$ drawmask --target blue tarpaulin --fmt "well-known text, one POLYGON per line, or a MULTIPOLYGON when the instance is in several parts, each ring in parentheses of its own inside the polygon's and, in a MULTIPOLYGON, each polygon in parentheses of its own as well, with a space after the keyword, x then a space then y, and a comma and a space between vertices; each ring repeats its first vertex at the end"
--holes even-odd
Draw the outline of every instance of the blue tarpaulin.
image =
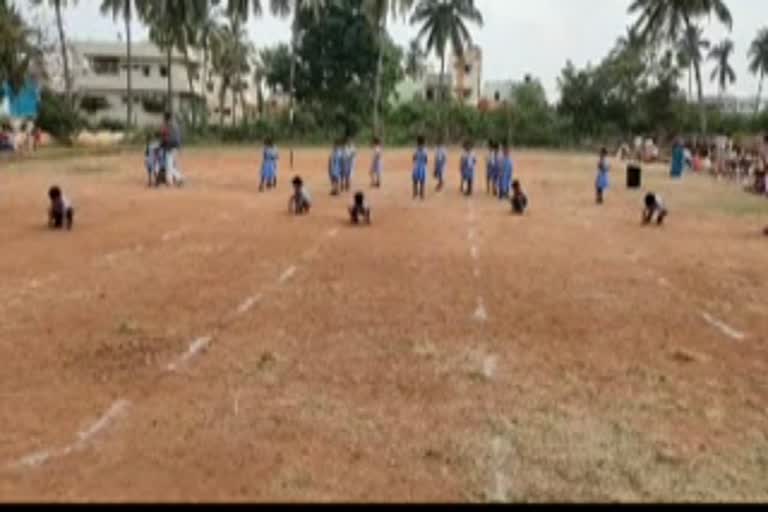
POLYGON ((3 103, 7 105, 8 111, 8 115, 13 118, 29 118, 36 119, 39 111, 40 95, 40 88, 38 83, 33 80, 28 80, 15 95, 7 82, 0 87, 0 95, 3 99, 3 103))

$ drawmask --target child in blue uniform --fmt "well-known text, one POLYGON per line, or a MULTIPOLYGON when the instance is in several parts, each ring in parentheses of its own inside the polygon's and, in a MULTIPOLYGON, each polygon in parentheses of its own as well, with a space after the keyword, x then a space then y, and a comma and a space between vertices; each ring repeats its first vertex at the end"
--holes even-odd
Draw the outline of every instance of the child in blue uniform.
POLYGON ((447 163, 447 152, 442 138, 439 138, 435 156, 435 169, 434 176, 438 183, 436 189, 438 192, 442 190, 444 185, 444 176, 447 163))
POLYGON ((334 144, 331 155, 329 159, 329 176, 331 184, 331 195, 338 195, 340 191, 340 185, 344 168, 343 141, 337 140, 334 144))
POLYGON ((488 194, 496 195, 497 191, 498 167, 497 163, 498 157, 498 145, 495 141, 491 140, 488 143, 488 150, 489 150, 486 162, 486 190, 488 194))
POLYGON ((145 151, 145 166, 148 180, 146 185, 151 188, 155 183, 156 179, 163 164, 164 158, 160 141, 159 140, 159 134, 156 134, 154 138, 151 136, 147 136, 147 143, 145 151))
POLYGON ((603 204, 605 191, 609 188, 609 174, 610 168, 607 156, 607 151, 604 147, 600 153, 600 158, 598 164, 598 172, 596 180, 596 198, 597 204, 603 204))
POLYGON ((476 158, 472 150, 472 144, 469 140, 464 143, 464 151, 461 157, 460 163, 461 183, 460 191, 467 196, 471 196, 473 192, 473 186, 475 174, 476 158))
POLYGON ((382 150, 380 138, 376 137, 373 140, 374 151, 371 169, 372 188, 381 188, 381 177, 383 164, 382 161, 382 150))
POLYGON ((514 168, 514 164, 510 154, 509 144, 505 142, 503 145, 503 156, 500 161, 499 167, 498 196, 500 200, 509 199, 513 180, 514 168))
POLYGON ((422 201, 425 197, 425 192, 426 178, 428 163, 428 155, 425 146, 425 139, 422 135, 417 138, 417 148, 413 158, 414 165, 413 176, 413 196, 415 200, 418 196, 422 201))
POLYGON ((271 138, 266 138, 264 146, 263 157, 260 182, 259 191, 264 191, 265 187, 268 189, 276 188, 277 182, 277 162, 279 158, 278 152, 271 138))
POLYGON ((350 191, 351 178, 354 173, 356 157, 356 151, 351 139, 347 138, 345 141, 343 151, 343 169, 341 183, 341 187, 342 191, 350 191))

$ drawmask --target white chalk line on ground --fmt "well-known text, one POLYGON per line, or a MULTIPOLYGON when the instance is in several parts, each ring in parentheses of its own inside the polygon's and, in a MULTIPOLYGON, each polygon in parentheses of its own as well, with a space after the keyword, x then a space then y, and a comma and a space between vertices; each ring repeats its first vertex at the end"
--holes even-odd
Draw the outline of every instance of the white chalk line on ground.
POLYGON ((503 503, 507 502, 509 494, 509 480, 503 470, 503 462, 505 458, 505 446, 506 442, 502 437, 497 435, 493 439, 491 443, 491 455, 493 470, 493 486, 489 493, 490 502, 503 503))
POLYGON ((246 298, 238 307, 236 311, 236 315, 241 315, 246 313, 252 309, 255 305, 261 301, 263 297, 261 293, 251 297, 246 298))
POLYGON ((286 283, 288 281, 293 278, 297 271, 298 270, 296 266, 291 266, 283 272, 279 279, 279 283, 282 284, 286 283))
POLYGON ((488 314, 482 297, 478 297, 477 302, 477 306, 473 316, 474 319, 479 322, 486 322, 488 319, 488 314))
POLYGON ((165 233, 161 238, 162 242, 167 242, 175 240, 181 238, 189 230, 186 228, 180 228, 180 229, 173 231, 165 233))
POLYGON ((101 417, 93 424, 85 430, 79 433, 76 441, 60 449, 39 451, 21 458, 9 465, 12 469, 31 468, 40 466, 52 459, 66 456, 74 452, 79 451, 85 448, 89 442, 106 429, 129 407, 130 402, 126 400, 118 400, 112 404, 105 414, 101 417))
POLYGON ((470 253, 471 257, 475 260, 479 260, 479 249, 476 245, 472 245, 470 249, 470 253))
POLYGON ((173 362, 169 364, 166 368, 168 372, 175 372, 184 364, 204 350, 208 348, 210 344, 213 340, 212 337, 202 337, 194 340, 189 347, 188 350, 173 362))
POLYGON ((735 329, 714 317, 708 313, 702 311, 701 316, 704 320, 712 326, 720 330, 724 334, 728 337, 737 341, 741 341, 746 338, 746 334, 739 331, 735 329))

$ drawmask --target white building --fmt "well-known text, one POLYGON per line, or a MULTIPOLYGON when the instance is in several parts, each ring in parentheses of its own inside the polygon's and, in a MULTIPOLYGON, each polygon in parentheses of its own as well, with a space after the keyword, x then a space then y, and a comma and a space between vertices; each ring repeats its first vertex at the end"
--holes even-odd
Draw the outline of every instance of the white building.
MULTIPOLYGON (((171 74, 173 106, 176 112, 188 111, 195 102, 204 102, 211 122, 216 124, 221 118, 219 89, 220 81, 210 70, 208 80, 202 80, 202 60, 197 53, 191 52, 188 62, 180 52, 173 51, 169 70, 167 53, 149 41, 132 44, 133 123, 136 127, 158 125, 166 108, 168 89, 168 75, 171 74), (187 65, 191 71, 191 84, 187 65)), ((73 89, 79 100, 82 113, 93 125, 105 120, 125 122, 127 115, 127 76, 128 70, 126 45, 121 42, 71 42, 68 46, 70 55, 73 89)), ((223 110, 225 123, 232 120, 233 112, 236 118, 241 119, 245 112, 251 113, 256 107, 257 94, 252 80, 246 80, 242 96, 238 95, 237 101, 232 101, 231 92, 227 92, 223 110)), ((60 77, 51 81, 60 90, 64 84, 60 77)))

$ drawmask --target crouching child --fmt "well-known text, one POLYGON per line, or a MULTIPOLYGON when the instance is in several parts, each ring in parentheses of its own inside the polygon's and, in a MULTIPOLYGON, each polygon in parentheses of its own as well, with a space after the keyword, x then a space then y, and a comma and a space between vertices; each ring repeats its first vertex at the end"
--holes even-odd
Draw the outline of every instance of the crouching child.
POLYGON ((528 207, 528 199, 526 195, 522 189, 520 182, 517 180, 515 180, 512 185, 512 195, 511 200, 513 213, 517 215, 524 215, 528 207))
POLYGON ((360 224, 363 220, 367 224, 371 224, 371 210, 365 199, 365 196, 363 192, 357 192, 354 197, 354 203, 349 209, 351 220, 354 225, 360 224))
POLYGON ((645 198, 645 208, 643 214, 643 224, 648 225, 655 221, 659 226, 663 224, 668 214, 668 212, 662 198, 658 194, 652 193, 648 193, 645 198))
POLYGON ((50 229, 62 229, 66 227, 67 230, 71 230, 74 223, 74 209, 71 203, 63 194, 61 190, 57 185, 50 188, 48 195, 50 200, 49 217, 48 222, 50 229))
POLYGON ((295 215, 305 215, 309 213, 311 208, 311 197, 301 177, 297 176, 292 181, 293 189, 293 193, 289 201, 289 212, 295 215))

